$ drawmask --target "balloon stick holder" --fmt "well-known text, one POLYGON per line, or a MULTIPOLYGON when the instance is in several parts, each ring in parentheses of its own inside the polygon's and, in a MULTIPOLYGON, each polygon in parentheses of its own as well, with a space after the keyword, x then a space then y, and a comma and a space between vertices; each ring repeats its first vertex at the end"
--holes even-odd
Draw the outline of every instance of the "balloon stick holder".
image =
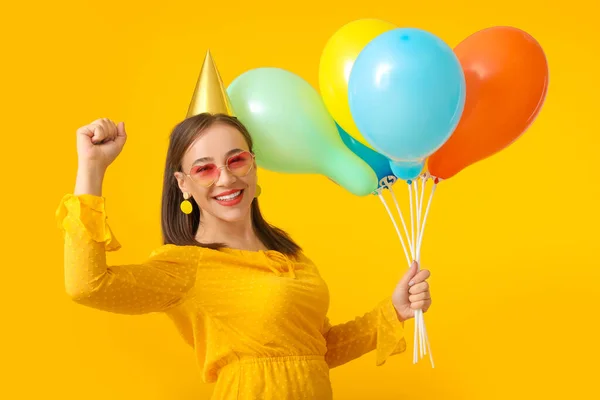
MULTIPOLYGON (((402 234, 395 218, 383 195, 383 190, 379 188, 376 192, 388 214, 397 234, 405 255, 409 269, 414 259, 417 263, 420 270, 420 256, 424 230, 431 206, 433 198, 439 179, 431 176, 427 173, 424 173, 419 178, 412 181, 407 181, 410 211, 410 230, 408 229, 407 224, 391 184, 382 189, 388 189, 395 205, 398 216, 403 228, 404 236, 402 234), (433 180, 433 184, 429 196, 424 213, 423 208, 426 189, 426 185, 429 180, 433 180), (419 180, 421 184, 419 190, 419 180)), ((435 367, 428 335, 425 324, 423 310, 415 310, 414 322, 415 320, 413 359, 413 363, 415 364, 426 355, 429 355, 431 366, 435 367)))

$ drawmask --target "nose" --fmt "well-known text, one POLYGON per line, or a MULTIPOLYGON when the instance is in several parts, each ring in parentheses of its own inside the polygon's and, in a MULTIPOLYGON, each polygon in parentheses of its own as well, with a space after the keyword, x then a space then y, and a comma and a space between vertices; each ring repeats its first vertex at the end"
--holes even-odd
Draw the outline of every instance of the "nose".
POLYGON ((223 167, 219 169, 219 176, 215 184, 217 186, 225 187, 230 185, 235 182, 237 178, 227 169, 227 168, 223 167))

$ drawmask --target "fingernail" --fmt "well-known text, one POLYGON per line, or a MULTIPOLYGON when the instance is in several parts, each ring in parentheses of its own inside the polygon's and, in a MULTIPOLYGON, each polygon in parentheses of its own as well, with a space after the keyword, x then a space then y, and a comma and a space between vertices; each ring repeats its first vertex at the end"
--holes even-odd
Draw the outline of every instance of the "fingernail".
POLYGON ((410 286, 414 285, 414 281, 412 279, 408 284, 408 286, 410 286))

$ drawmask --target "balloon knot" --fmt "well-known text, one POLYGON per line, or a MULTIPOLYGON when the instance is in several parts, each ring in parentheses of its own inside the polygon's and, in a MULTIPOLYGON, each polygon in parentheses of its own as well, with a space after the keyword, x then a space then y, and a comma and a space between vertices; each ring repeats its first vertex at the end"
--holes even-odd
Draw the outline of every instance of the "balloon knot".
POLYGON ((434 181, 435 184, 438 184, 439 182, 439 178, 435 178, 434 181))
POLYGON ((412 181, 411 180, 407 180, 407 184, 410 185, 412 184, 412 181))

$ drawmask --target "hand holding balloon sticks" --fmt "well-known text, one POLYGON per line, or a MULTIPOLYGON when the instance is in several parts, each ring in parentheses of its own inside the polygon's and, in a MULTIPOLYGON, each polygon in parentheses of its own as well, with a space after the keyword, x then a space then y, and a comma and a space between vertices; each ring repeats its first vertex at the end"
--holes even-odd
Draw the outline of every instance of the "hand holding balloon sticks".
MULTIPOLYGON (((412 237, 409 233, 401 209, 391 185, 385 188, 378 189, 377 193, 393 224, 405 254, 408 265, 412 264, 411 260, 416 260, 420 266, 421 245, 424 229, 437 183, 436 179, 430 193, 424 215, 423 212, 423 201, 425 197, 426 182, 431 178, 426 172, 419 177, 421 184, 420 194, 417 180, 407 182, 409 190, 409 196, 411 219, 411 227, 412 237), (406 239, 406 242, 399 229, 393 214, 387 204, 383 194, 384 189, 388 189, 395 204, 398 216, 403 226, 406 239), (412 200, 414 190, 415 201, 412 200)), ((425 355, 429 354, 431 364, 434 368, 434 363, 428 336, 425 325, 423 312, 417 310, 415 314, 414 346, 413 351, 413 363, 417 363, 419 358, 423 358, 425 355), (417 358, 417 348, 419 353, 417 358)))

